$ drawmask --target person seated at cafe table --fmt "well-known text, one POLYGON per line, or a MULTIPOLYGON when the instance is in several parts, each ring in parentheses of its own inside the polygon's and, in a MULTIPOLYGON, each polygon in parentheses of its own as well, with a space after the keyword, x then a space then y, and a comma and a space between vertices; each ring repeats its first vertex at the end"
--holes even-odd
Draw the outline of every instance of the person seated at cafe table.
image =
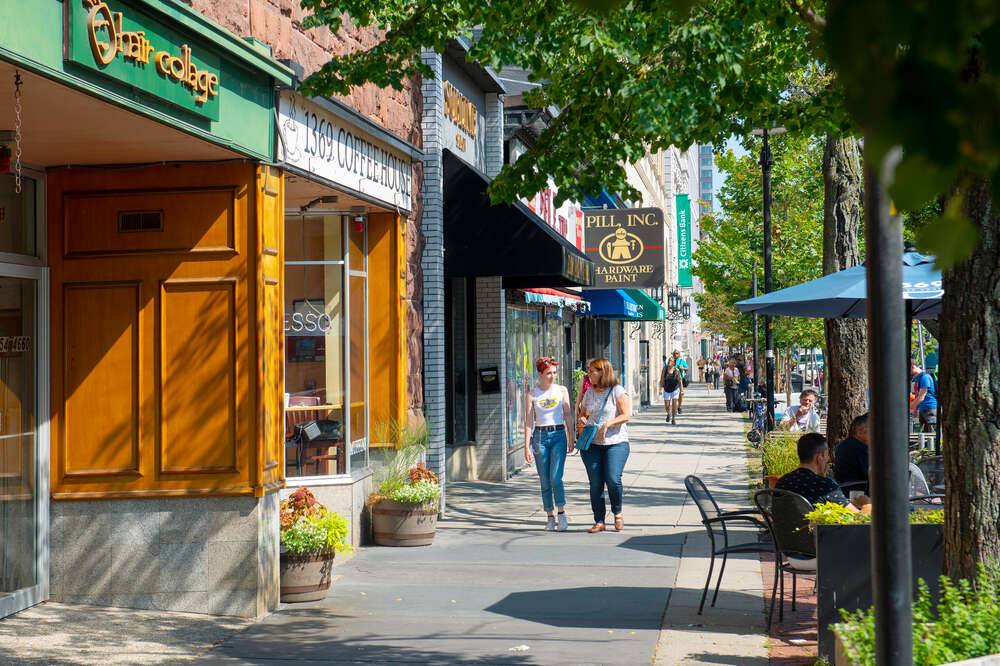
POLYGON ((833 477, 849 496, 851 491, 861 491, 864 495, 869 496, 869 429, 868 424, 869 414, 865 413, 857 417, 852 421, 849 432, 849 436, 835 446, 833 452, 833 477))
POLYGON ((818 393, 812 389, 806 389, 801 392, 799 399, 801 404, 789 406, 781 420, 780 427, 788 432, 810 432, 815 433, 819 431, 821 422, 814 406, 818 398, 818 393))
POLYGON ((798 468, 780 477, 775 485, 775 489, 789 491, 799 494, 814 505, 826 502, 834 502, 842 505, 849 506, 847 498, 834 480, 826 476, 829 460, 829 449, 825 437, 818 433, 807 433, 800 437, 797 444, 797 452, 800 463, 798 468))

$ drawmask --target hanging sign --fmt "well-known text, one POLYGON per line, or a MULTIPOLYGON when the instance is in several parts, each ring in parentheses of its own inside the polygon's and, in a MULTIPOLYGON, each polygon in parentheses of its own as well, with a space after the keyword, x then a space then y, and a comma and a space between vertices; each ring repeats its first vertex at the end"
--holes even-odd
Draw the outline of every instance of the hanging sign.
POLYGON ((675 195, 677 226, 677 236, 678 242, 677 251, 678 287, 692 287, 691 260, 691 237, 690 204, 689 196, 685 194, 675 195))
POLYGON ((411 208, 411 163, 409 157, 364 130, 345 121, 317 103, 291 91, 281 91, 278 103, 278 159, 337 184, 369 196, 388 205, 410 212, 411 208))
POLYGON ((595 267, 594 289, 608 289, 662 286, 664 281, 664 260, 663 256, 664 218, 662 210, 655 208, 588 210, 584 211, 585 252, 595 267))
POLYGON ((200 45, 190 46, 187 37, 121 0, 64 0, 65 21, 64 42, 64 59, 117 80, 200 116, 215 120, 219 120, 220 58, 200 45))

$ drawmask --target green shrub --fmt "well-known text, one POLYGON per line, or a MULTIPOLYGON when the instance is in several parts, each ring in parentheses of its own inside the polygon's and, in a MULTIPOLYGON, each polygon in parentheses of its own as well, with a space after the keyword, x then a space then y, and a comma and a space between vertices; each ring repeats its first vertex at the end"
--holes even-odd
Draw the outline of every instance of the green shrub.
POLYGON ((350 552, 354 548, 347 543, 349 522, 338 513, 329 511, 324 505, 317 501, 311 491, 304 487, 297 489, 287 498, 280 502, 280 544, 290 553, 294 555, 333 552, 350 552))
MULTIPOLYGON (((927 585, 921 579, 917 598, 913 605, 914 666, 930 666, 1000 653, 1000 567, 995 563, 980 566, 974 583, 964 579, 953 582, 945 576, 940 577, 941 591, 939 603, 934 607, 927 585)), ((852 612, 840 611, 844 622, 834 625, 834 630, 843 643, 850 659, 860 666, 875 665, 874 609, 852 612)))
MULTIPOLYGON (((805 518, 814 524, 825 525, 835 525, 866 524, 871 522, 870 514, 852 511, 843 505, 832 502, 825 502, 815 506, 813 511, 805 514, 805 518)), ((933 511, 915 511, 910 513, 910 524, 944 524, 944 510, 935 510, 933 511)))
POLYGON ((798 436, 792 433, 776 432, 766 437, 762 447, 762 452, 764 468, 767 475, 781 476, 796 469, 799 465, 797 449, 798 436))

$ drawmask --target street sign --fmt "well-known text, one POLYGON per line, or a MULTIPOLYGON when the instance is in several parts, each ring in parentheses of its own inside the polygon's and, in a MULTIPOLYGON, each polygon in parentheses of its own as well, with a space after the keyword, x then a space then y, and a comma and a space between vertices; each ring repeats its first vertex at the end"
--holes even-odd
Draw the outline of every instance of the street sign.
POLYGON ((593 289, 611 289, 645 287, 662 287, 664 280, 664 218, 662 210, 655 208, 588 210, 584 212, 585 251, 594 264, 595 274, 593 289))

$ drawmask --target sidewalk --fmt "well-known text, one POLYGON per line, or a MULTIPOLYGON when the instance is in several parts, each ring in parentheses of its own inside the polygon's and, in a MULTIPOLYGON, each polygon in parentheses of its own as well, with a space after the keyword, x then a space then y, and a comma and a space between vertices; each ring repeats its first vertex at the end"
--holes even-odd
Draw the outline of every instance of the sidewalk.
POLYGON ((281 664, 306 662, 348 664, 767 664, 759 558, 752 554, 729 560, 716 607, 695 614, 708 566, 707 539, 697 511, 684 490, 683 477, 693 472, 703 479, 724 509, 748 505, 741 417, 724 412, 721 391, 706 397, 704 386, 691 386, 678 426, 665 426, 660 411, 647 411, 631 421, 631 452, 625 475, 625 531, 592 535, 586 477, 578 456, 568 458, 565 476, 570 532, 544 533, 536 473, 528 468, 507 483, 450 483, 446 519, 440 522, 435 544, 425 548, 365 548, 339 566, 329 598, 318 603, 290 605, 242 631, 242 622, 201 616, 199 636, 169 625, 200 616, 93 609, 47 604, 0 623, 0 663, 53 662, 54 651, 62 663, 177 663, 191 659, 209 663, 281 664), (92 633, 87 627, 119 613, 137 618, 127 632, 92 633), (28 640, 13 628, 21 623, 35 635, 28 640), (87 645, 82 655, 68 646, 87 645), (51 626, 55 641, 45 639, 51 626), (74 632, 87 641, 76 643, 74 632))

